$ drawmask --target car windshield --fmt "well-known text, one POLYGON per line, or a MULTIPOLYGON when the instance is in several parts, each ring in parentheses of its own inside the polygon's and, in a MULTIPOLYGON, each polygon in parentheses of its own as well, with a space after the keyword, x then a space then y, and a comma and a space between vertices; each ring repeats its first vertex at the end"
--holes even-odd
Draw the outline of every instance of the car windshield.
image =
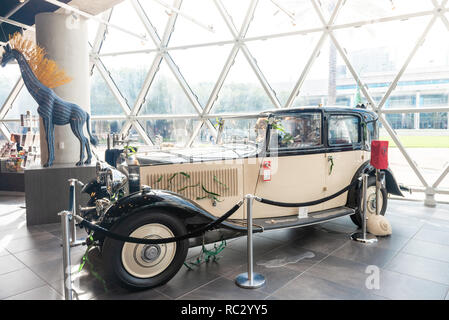
POLYGON ((265 144, 266 131, 267 125, 267 118, 255 116, 252 117, 244 116, 243 117, 221 118, 216 118, 211 121, 217 132, 217 136, 210 139, 211 143, 198 144, 192 147, 160 146, 152 149, 140 154, 138 158, 141 164, 149 164, 163 162, 187 162, 203 160, 210 160, 229 159, 246 157, 258 154, 262 151, 265 144))
POLYGON ((244 144, 259 144, 263 142, 265 138, 265 133, 267 126, 267 122, 266 118, 232 118, 228 119, 217 120, 222 122, 222 128, 218 127, 218 131, 221 135, 217 140, 217 144, 231 144, 235 143, 244 144))

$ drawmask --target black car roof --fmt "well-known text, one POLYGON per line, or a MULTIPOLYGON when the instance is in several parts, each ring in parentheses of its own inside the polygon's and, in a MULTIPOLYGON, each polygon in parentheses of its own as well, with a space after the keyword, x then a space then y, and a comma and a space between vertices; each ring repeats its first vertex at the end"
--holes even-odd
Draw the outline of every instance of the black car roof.
POLYGON ((343 112, 354 113, 354 112, 377 119, 377 114, 370 110, 359 108, 342 107, 336 106, 325 106, 321 107, 307 106, 302 107, 297 107, 293 108, 281 109, 268 110, 261 113, 260 116, 266 116, 270 114, 276 115, 279 114, 286 114, 299 112, 304 111, 308 111, 317 112, 321 111, 330 112, 343 112))

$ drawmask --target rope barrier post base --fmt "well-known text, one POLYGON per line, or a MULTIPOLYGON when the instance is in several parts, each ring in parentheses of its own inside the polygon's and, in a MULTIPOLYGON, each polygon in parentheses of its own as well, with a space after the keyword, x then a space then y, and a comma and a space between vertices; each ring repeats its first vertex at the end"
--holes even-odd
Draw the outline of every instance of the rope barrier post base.
POLYGON ((70 220, 72 217, 72 213, 69 211, 63 211, 58 214, 61 218, 62 239, 63 255, 63 263, 64 285, 64 296, 65 300, 72 300, 72 290, 71 269, 71 256, 70 247, 71 249, 70 240, 70 220))
POLYGON ((247 208, 247 250, 248 268, 248 272, 242 273, 237 276, 235 280, 236 284, 240 287, 244 288, 253 289, 262 287, 265 283, 265 277, 261 274, 253 272, 253 248, 252 235, 253 231, 252 214, 252 208, 254 196, 249 194, 245 196, 246 200, 247 208))
POLYGON ((357 232, 352 234, 351 236, 352 240, 368 244, 377 242, 377 237, 373 235, 366 232, 366 223, 367 217, 366 219, 367 201, 368 201, 367 196, 367 191, 368 179, 369 175, 365 173, 362 176, 362 192, 363 196, 362 207, 362 232, 357 232))

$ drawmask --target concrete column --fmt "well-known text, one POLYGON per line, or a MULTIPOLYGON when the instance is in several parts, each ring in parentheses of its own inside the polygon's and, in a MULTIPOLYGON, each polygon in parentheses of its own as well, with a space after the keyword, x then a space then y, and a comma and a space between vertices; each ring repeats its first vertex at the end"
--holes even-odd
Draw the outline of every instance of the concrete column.
MULTIPOLYGON (((55 60, 59 67, 65 71, 73 80, 70 82, 54 89, 55 93, 64 100, 77 104, 83 109, 90 113, 90 84, 89 65, 88 32, 87 21, 85 18, 71 14, 59 13, 41 13, 35 16, 36 38, 36 42, 47 51, 49 59, 55 60)), ((72 132, 69 124, 62 126, 55 126, 55 159, 54 164, 74 164, 79 161, 80 151, 80 144, 78 140, 72 132)), ((48 155, 44 128, 40 119, 41 151, 41 163, 43 164, 47 161, 48 155)), ((84 125, 84 133, 88 138, 86 127, 84 125)))

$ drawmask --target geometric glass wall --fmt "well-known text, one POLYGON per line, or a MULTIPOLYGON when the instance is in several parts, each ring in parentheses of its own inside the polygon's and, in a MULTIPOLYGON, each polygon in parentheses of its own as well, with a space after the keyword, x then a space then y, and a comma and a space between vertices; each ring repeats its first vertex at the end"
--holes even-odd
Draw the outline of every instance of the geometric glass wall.
MULTIPOLYGON (((91 110, 93 130, 103 144, 105 135, 110 132, 125 133, 129 132, 143 144, 151 145, 158 134, 164 141, 183 147, 200 146, 213 142, 216 135, 214 124, 216 117, 257 113, 263 110, 310 105, 336 105, 352 107, 361 102, 381 115, 381 137, 390 140, 390 165, 400 182, 413 186, 417 190, 438 191, 438 197, 449 193, 449 98, 449 8, 447 0, 204 0, 182 0, 166 1, 172 8, 162 6, 160 2, 151 0, 127 0, 99 16, 114 25, 133 31, 133 35, 113 27, 91 22, 89 38, 92 46, 91 110)), ((0 140, 12 130, 19 115, 26 110, 36 111, 33 103, 26 95, 26 89, 20 90, 14 102, 3 104, 19 76, 17 66, 9 65, 0 75, 0 140)))

